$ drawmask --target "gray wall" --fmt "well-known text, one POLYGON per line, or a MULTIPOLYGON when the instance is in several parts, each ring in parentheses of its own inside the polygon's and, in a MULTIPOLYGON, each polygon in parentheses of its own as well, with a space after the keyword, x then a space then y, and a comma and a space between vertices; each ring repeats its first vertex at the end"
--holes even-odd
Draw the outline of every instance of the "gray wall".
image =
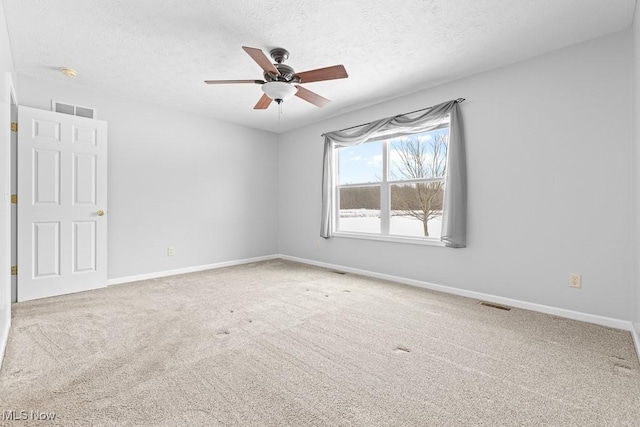
POLYGON ((635 312, 633 299, 634 263, 632 256, 634 226, 632 132, 632 31, 625 31, 377 105, 281 135, 279 168, 280 180, 280 253, 287 255, 346 266, 597 315, 630 320, 635 312), (325 241, 319 238, 322 140, 319 134, 424 107, 460 97, 468 99, 461 107, 467 139, 469 190, 468 249, 456 249, 334 237, 325 241), (582 273, 583 289, 568 288, 569 272, 582 273))
POLYGON ((109 123, 108 208, 108 278, 113 279, 268 255, 277 254, 277 178, 278 147, 276 134, 258 130, 107 95, 83 88, 75 81, 46 81, 19 74, 17 85, 21 105, 50 110, 50 99, 97 108, 98 118, 109 123), (170 246, 175 248, 175 256, 168 258, 166 250, 170 246))
POLYGON ((0 364, 1 366, 4 348, 8 335, 11 315, 10 311, 11 295, 10 265, 11 248, 10 244, 11 234, 10 199, 8 198, 10 190, 10 147, 11 135, 9 126, 11 115, 10 74, 13 70, 13 62, 5 22, 4 9, 0 1, 0 364))

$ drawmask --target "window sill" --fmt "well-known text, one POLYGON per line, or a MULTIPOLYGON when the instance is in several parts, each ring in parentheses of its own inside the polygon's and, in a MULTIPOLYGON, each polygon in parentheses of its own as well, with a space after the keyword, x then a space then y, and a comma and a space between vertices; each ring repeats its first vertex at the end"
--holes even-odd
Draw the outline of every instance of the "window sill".
POLYGON ((334 237, 359 239, 364 240, 385 241, 387 242, 402 243, 431 246, 442 247, 447 247, 444 243, 435 238, 416 238, 397 236, 388 236, 358 233, 335 232, 331 235, 334 237))

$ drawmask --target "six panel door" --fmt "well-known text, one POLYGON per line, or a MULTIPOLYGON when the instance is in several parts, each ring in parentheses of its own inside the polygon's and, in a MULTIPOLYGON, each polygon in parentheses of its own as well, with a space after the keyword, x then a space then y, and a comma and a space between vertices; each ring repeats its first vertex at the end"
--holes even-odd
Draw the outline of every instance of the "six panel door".
POLYGON ((107 238, 107 122, 25 107, 19 107, 18 160, 18 301, 22 301, 88 290, 106 286, 107 238))

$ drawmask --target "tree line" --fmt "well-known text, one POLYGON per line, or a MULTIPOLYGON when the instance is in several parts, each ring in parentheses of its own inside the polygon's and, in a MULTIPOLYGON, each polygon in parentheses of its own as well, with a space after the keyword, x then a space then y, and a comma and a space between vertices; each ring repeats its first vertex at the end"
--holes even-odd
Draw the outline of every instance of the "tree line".
MULTIPOLYGON (((403 184, 394 184, 391 188, 391 210, 421 210, 426 207, 429 210, 442 210, 443 189, 441 182, 433 182, 431 183, 403 184), (430 201, 427 207, 425 201, 430 201)), ((380 187, 376 186, 364 186, 362 187, 354 187, 342 188, 340 191, 340 209, 380 209, 380 187)))

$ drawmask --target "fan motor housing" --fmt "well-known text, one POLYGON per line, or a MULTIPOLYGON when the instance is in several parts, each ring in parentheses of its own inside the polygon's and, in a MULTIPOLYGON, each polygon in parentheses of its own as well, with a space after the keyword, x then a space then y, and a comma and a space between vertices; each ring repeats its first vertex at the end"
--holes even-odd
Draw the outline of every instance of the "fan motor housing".
POLYGON ((263 74, 266 81, 276 81, 293 82, 298 83, 300 79, 295 76, 295 72, 293 68, 287 65, 281 63, 277 63, 273 65, 280 71, 280 75, 276 75, 272 73, 266 72, 263 74))

